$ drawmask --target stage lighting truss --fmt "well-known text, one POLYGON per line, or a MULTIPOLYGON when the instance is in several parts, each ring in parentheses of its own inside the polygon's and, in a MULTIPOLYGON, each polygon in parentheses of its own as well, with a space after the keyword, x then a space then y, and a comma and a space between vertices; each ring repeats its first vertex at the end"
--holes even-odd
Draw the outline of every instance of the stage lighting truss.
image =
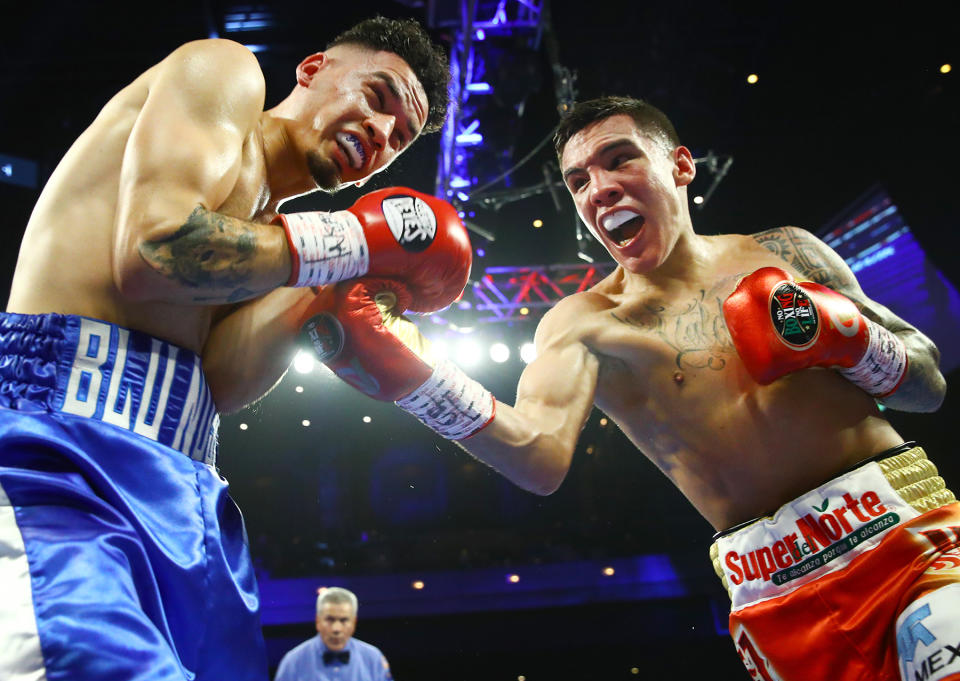
POLYGON ((458 203, 468 201, 473 188, 495 176, 511 160, 527 95, 534 89, 532 81, 539 77, 538 51, 542 32, 542 11, 545 0, 439 0, 431 4, 430 25, 450 29, 453 35, 451 47, 451 100, 454 105, 442 131, 435 194, 458 203), (497 140, 495 145, 484 145, 485 138, 497 140))
POLYGON ((584 291, 612 272, 616 264, 612 261, 594 264, 586 263, 546 265, 540 266, 498 267, 487 268, 482 278, 468 286, 464 296, 476 316, 474 321, 480 323, 510 322, 538 320, 544 312, 568 295, 584 291))

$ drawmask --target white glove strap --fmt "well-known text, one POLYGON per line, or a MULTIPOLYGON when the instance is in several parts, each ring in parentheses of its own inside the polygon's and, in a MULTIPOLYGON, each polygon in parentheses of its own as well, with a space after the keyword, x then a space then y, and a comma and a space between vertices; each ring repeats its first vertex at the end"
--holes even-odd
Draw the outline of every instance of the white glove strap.
POLYGON ((841 375, 874 397, 884 397, 890 395, 898 388, 907 368, 908 360, 905 346, 901 339, 883 326, 865 318, 868 331, 868 347, 862 358, 852 367, 840 370, 841 375))
POLYGON ((432 374, 422 385, 400 400, 396 404, 416 417, 443 437, 453 440, 460 440, 473 434, 489 423, 494 413, 494 398, 483 386, 469 377, 452 362, 445 359, 439 362, 432 374))
POLYGON ((349 210, 330 213, 320 212, 292 213, 284 216, 289 242, 294 248, 293 256, 299 259, 298 279, 290 285, 299 287, 323 285, 357 277, 366 274, 369 268, 369 253, 365 236, 359 220, 349 210))

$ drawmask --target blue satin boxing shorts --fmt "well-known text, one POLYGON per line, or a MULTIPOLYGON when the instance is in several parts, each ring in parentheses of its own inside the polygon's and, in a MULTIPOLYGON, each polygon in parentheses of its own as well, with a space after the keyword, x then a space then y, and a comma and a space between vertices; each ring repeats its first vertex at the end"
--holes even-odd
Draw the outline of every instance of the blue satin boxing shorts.
POLYGON ((260 626, 258 594, 242 519, 215 467, 217 414, 196 354, 144 334, 93 319, 74 316, 0 314, 0 677, 5 681, 199 680, 232 681, 267 678, 266 654, 260 626))

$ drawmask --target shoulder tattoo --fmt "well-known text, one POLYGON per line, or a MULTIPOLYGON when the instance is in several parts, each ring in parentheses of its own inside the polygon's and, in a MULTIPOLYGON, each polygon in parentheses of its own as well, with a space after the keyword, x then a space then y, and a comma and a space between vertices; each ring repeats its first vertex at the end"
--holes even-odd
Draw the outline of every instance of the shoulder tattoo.
POLYGON ((818 239, 805 230, 788 227, 780 227, 763 231, 752 235, 755 241, 800 272, 808 280, 838 289, 850 283, 845 267, 837 267, 841 259, 818 239))

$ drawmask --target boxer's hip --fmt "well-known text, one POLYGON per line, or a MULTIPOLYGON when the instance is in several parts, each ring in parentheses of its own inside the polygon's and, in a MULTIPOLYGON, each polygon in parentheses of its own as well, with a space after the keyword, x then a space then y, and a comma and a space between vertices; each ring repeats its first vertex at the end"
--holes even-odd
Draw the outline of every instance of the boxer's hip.
POLYGON ((716 535, 710 554, 715 570, 730 594, 733 610, 785 594, 809 582, 843 568, 859 555, 876 547, 888 534, 924 513, 954 501, 955 497, 921 447, 906 443, 871 458, 843 474, 780 507, 774 514, 745 523, 716 535))
POLYGON ((197 354, 143 333, 91 318, 55 314, 31 315, 0 313, 0 408, 26 413, 39 412, 77 417, 119 428, 174 449, 198 461, 213 465, 216 458, 218 415, 197 354))
POLYGON ((781 507, 776 513, 718 534, 711 550, 714 566, 731 595, 730 633, 751 675, 771 681, 830 677, 839 681, 892 680, 899 678, 895 634, 897 617, 912 598, 933 586, 921 583, 928 570, 941 571, 960 547, 960 506, 921 448, 909 443, 881 454, 781 507))
POLYGON ((267 678, 259 618, 259 600, 240 513, 228 495, 228 484, 214 469, 217 416, 196 355, 158 339, 97 320, 70 316, 1 314, 0 319, 0 560, 11 566, 4 587, 12 595, 0 604, 0 638, 23 640, 22 655, 0 650, 0 678, 6 669, 53 678, 107 679, 267 678), (220 651, 236 646, 233 654, 225 656, 220 651))

